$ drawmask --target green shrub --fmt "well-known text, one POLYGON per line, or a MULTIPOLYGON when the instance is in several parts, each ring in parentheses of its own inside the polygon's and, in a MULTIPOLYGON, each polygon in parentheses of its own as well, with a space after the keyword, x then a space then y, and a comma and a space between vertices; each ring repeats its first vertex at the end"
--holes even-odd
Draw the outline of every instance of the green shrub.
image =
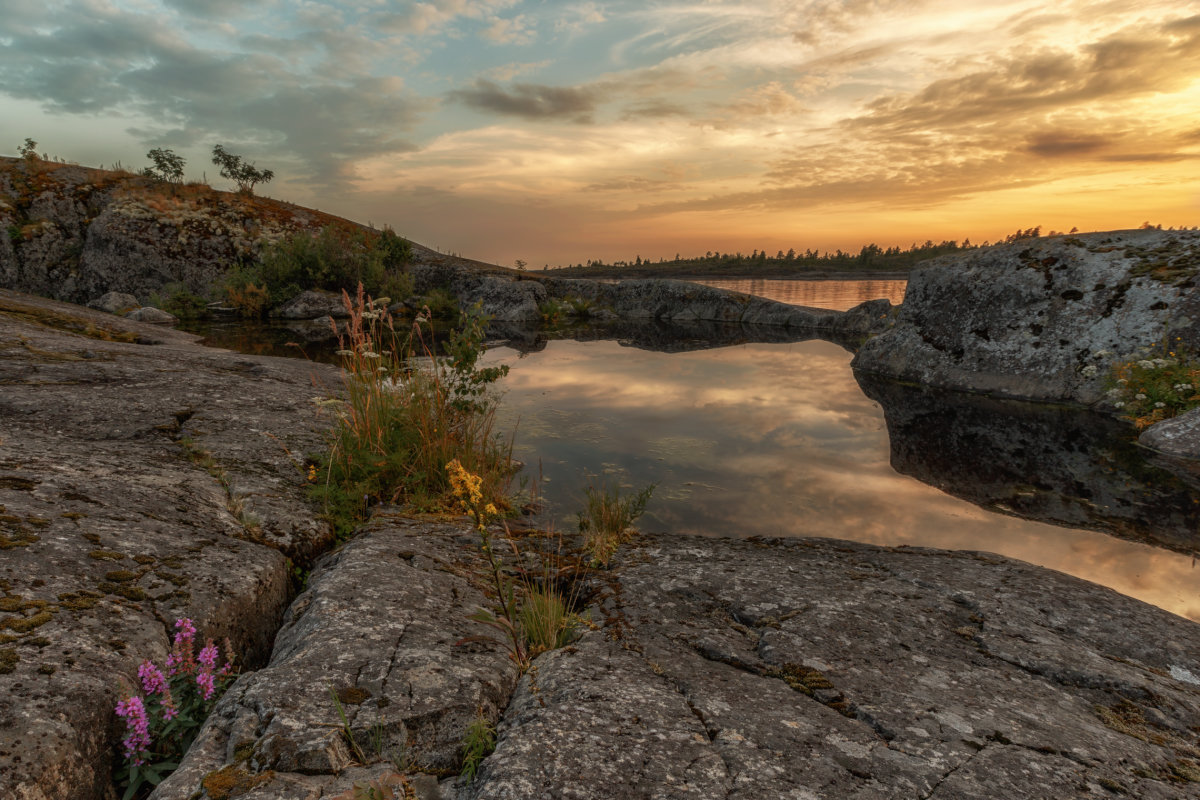
POLYGON ((150 297, 150 304, 183 319, 191 319, 203 317, 208 315, 207 301, 189 290, 186 285, 178 282, 172 282, 163 286, 161 292, 152 293, 150 297))
POLYGON ((320 289, 353 293, 360 283, 369 296, 403 298, 412 293, 411 277, 403 271, 411 255, 411 245, 388 228, 374 236, 366 231, 351 232, 327 226, 314 235, 304 232, 298 232, 264 249, 257 270, 258 275, 269 294, 273 305, 284 302, 304 290, 320 289))
POLYGON ((461 312, 456 298, 446 290, 439 287, 432 290, 418 299, 419 305, 427 309, 432 317, 436 319, 456 319, 461 312))

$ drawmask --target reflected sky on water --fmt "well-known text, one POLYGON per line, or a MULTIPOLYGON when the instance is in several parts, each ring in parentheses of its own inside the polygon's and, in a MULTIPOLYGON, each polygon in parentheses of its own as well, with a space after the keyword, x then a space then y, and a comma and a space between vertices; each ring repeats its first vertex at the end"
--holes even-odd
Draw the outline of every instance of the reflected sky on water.
POLYGON ((889 440, 882 409, 862 393, 849 367, 850 353, 823 340, 788 344, 754 344, 671 355, 625 347, 614 341, 552 341, 541 351, 520 356, 506 347, 489 351, 488 360, 511 364, 500 412, 500 428, 515 435, 515 456, 526 463, 529 477, 542 473, 540 493, 547 505, 545 517, 560 529, 572 528, 587 485, 618 482, 627 489, 659 484, 640 528, 706 535, 826 536, 882 545, 907 545, 994 552, 1076 575, 1200 621, 1200 573, 1188 556, 1096 532, 1070 529, 993 513, 893 470, 889 463, 889 440))
POLYGON ((845 311, 867 300, 886 298, 895 306, 903 302, 907 281, 903 279, 897 280, 806 280, 784 279, 704 279, 695 282, 719 288, 751 294, 790 304, 845 311))

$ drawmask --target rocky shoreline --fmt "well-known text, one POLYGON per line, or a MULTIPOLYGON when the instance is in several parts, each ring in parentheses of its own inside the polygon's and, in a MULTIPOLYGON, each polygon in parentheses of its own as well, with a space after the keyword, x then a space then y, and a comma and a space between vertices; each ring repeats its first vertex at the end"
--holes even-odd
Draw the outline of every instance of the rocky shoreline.
POLYGON ((332 367, 202 348, 190 336, 47 300, 0 292, 0 501, 2 517, 0 687, 0 788, 20 800, 105 797, 121 733, 111 709, 142 659, 165 657, 171 620, 190 615, 205 635, 230 637, 249 669, 227 693, 182 768, 156 791, 156 798, 352 798, 354 782, 374 777, 423 798, 630 797, 1111 797, 1190 797, 1200 779, 1200 625, 1055 572, 990 555, 862 545, 826 539, 749 540, 647 535, 622 552, 611 570, 588 575, 583 593, 593 627, 575 643, 539 657, 523 677, 469 615, 482 601, 478 539, 467 524, 379 515, 340 550, 303 498, 307 457, 322 448, 326 424, 313 401, 337 385, 332 367), (467 723, 480 711, 498 724, 499 742, 470 785, 456 777, 467 723), (360 760, 343 734, 330 687, 345 698, 351 734, 367 756, 360 760), (313 564, 313 574, 298 597, 292 569, 313 564))

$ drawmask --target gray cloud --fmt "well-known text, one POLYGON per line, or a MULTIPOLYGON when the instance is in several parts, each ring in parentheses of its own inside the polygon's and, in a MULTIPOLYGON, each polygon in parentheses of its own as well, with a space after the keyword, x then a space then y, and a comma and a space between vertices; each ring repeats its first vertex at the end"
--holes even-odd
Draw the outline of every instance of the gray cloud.
POLYGON ((190 16, 215 20, 222 20, 232 16, 236 16, 245 10, 261 5, 264 0, 163 0, 165 5, 190 16))
POLYGON ((316 30, 295 40, 256 38, 261 52, 227 53, 201 51, 177 36, 167 18, 133 14, 74 0, 55 10, 55 28, 45 23, 12 34, 12 43, 0 46, 0 86, 7 95, 35 100, 54 112, 87 113, 116 110, 141 114, 154 122, 131 127, 130 132, 156 147, 202 146, 219 140, 252 157, 270 160, 278 172, 328 185, 347 181, 354 159, 416 149, 403 135, 436 103, 408 92, 399 79, 367 77, 355 67, 354 54, 369 57, 376 44, 356 40, 352 32, 316 30), (323 57, 334 66, 311 66, 313 56, 323 57))
POLYGON ((479 78, 471 89, 454 90, 448 94, 450 98, 477 110, 532 119, 566 118, 581 122, 589 122, 598 102, 600 93, 595 87, 558 87, 534 84, 516 83, 508 90, 487 79, 479 78))
POLYGON ((1087 134, 1065 131, 1052 131, 1030 137, 1026 146, 1027 151, 1037 156, 1057 158, 1091 154, 1111 144, 1110 138, 1101 135, 1087 134))
POLYGON ((655 98, 633 103, 627 106, 622 113, 621 119, 625 120, 644 119, 657 119, 673 117, 686 117, 691 116, 691 111, 683 105, 659 98, 655 98))

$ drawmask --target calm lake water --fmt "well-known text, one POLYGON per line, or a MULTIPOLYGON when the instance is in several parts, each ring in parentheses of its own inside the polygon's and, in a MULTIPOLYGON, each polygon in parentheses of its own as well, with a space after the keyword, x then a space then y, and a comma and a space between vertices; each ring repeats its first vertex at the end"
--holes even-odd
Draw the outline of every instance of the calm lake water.
POLYGON ((706 279, 695 282, 719 288, 757 295, 784 303, 845 311, 864 301, 882 298, 889 299, 894 306, 902 303, 907 280, 800 280, 778 279, 706 279))
MULTIPOLYGON (((1081 412, 931 393, 855 380, 848 350, 828 341, 747 342, 770 331, 675 329, 652 325, 641 331, 575 332, 580 341, 530 336, 488 350, 485 362, 510 364, 497 419, 544 503, 541 523, 573 531, 588 486, 657 487, 639 528, 711 536, 824 536, 892 546, 920 546, 994 552, 1068 573, 1200 621, 1200 573, 1191 557, 1200 523, 1200 496, 1171 473, 1146 462, 1123 427, 1106 418, 1081 412)), ((874 297, 902 298, 903 282, 742 281, 737 288, 805 305, 843 309, 874 297)), ((278 326, 209 328, 210 343, 251 352, 298 355, 298 349, 279 346, 296 336, 278 326)))
MULTIPOLYGON (((851 354, 836 344, 817 340, 790 344, 751 344, 685 353, 661 353, 631 348, 614 341, 550 341, 542 351, 522 355, 507 347, 489 351, 489 362, 510 364, 500 411, 501 429, 515 433, 515 456, 526 463, 527 478, 543 475, 538 490, 547 507, 542 519, 562 530, 572 530, 588 486, 657 487, 640 529, 720 536, 824 536, 877 544, 989 551, 1060 570, 1200 621, 1200 575, 1191 556, 1093 531, 1068 528, 988 510, 893 469, 884 410, 862 392, 849 367, 851 354)), ((1155 498, 1148 498, 1145 513, 1153 515, 1155 498)))

